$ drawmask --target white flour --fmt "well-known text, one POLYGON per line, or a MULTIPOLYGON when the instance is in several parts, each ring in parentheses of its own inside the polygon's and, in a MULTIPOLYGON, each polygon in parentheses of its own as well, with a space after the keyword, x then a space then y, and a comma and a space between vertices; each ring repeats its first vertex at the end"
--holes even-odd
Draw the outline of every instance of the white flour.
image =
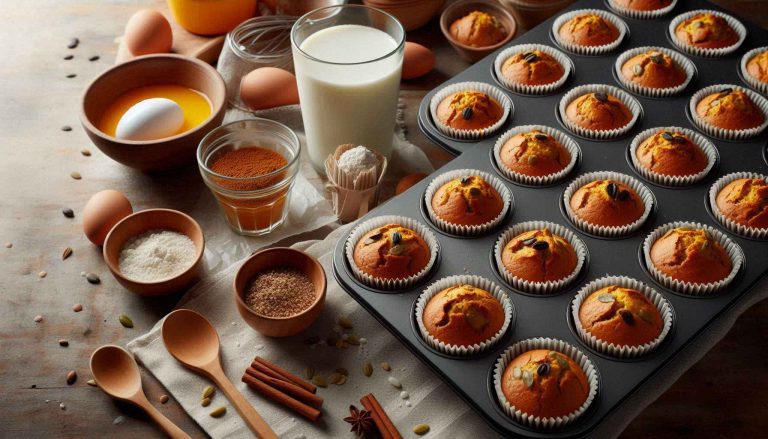
POLYGON ((177 232, 164 230, 152 230, 127 241, 120 254, 119 261, 119 270, 125 276, 133 280, 145 282, 152 282, 171 278, 180 274, 194 264, 196 257, 196 248, 191 239, 185 235, 177 232))
POLYGON ((364 146, 358 146, 348 150, 341 154, 338 161, 338 167, 342 169, 345 174, 354 177, 378 165, 378 158, 374 153, 364 146))

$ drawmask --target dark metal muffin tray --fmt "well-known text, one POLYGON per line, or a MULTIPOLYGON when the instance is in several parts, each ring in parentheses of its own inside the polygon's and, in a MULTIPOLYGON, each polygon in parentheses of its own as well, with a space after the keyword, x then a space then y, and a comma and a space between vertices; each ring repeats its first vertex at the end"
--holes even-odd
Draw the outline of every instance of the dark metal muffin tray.
MULTIPOLYGON (((576 68, 568 82, 551 96, 527 96, 507 92, 514 104, 514 114, 494 136, 473 142, 456 141, 441 135, 435 128, 428 111, 429 100, 437 90, 428 93, 420 106, 419 123, 424 132, 437 144, 460 156, 403 194, 376 208, 360 221, 381 215, 401 215, 420 221, 433 229, 441 247, 434 269, 420 282, 404 291, 382 292, 366 287, 355 279, 344 254, 345 237, 338 242, 334 254, 334 276, 342 287, 477 411, 494 429, 504 436, 546 437, 584 437, 594 430, 610 413, 648 381, 728 309, 745 296, 768 271, 768 242, 737 237, 717 222, 709 211, 707 196, 710 187, 720 176, 741 170, 768 174, 766 159, 766 134, 742 143, 712 139, 719 152, 719 160, 705 180, 688 187, 674 189, 653 185, 635 172, 626 154, 633 136, 648 128, 675 125, 699 131, 686 113, 690 96, 707 85, 732 83, 748 87, 738 73, 741 56, 752 48, 768 45, 768 32, 743 21, 749 34, 739 50, 724 58, 703 58, 684 54, 696 64, 697 74, 683 94, 663 99, 635 96, 643 106, 642 118, 625 137, 608 141, 593 141, 577 137, 560 123, 556 110, 561 96, 575 86, 585 84, 606 84, 622 87, 612 72, 616 57, 625 50, 641 46, 662 46, 681 52, 667 37, 667 25, 674 16, 693 9, 722 9, 702 0, 681 1, 667 16, 651 20, 622 19, 629 25, 629 35, 617 50, 604 56, 581 56, 568 53, 576 68), (492 374, 495 361, 510 344, 533 337, 553 337, 576 346, 590 358, 599 372, 599 391, 589 410, 571 424, 555 430, 536 430, 515 422, 503 412, 493 389, 492 374), (571 323, 569 308, 574 295, 585 283, 608 274, 631 276, 658 290, 671 302, 675 315, 672 330, 657 350, 636 360, 620 360, 595 352, 579 339, 571 323), (420 337, 413 314, 415 301, 427 285, 441 278, 458 274, 474 274, 490 279, 508 292, 516 310, 515 321, 498 345, 484 353, 462 360, 433 351, 420 337), (674 221, 692 221, 708 224, 726 233, 744 251, 745 263, 737 278, 722 291, 707 297, 689 297, 666 289, 649 276, 640 252, 643 240, 656 227, 674 221), (512 289, 496 271, 492 253, 498 235, 512 224, 532 220, 544 220, 561 224, 575 231, 588 247, 588 262, 581 276, 568 288, 550 296, 535 296, 512 289), (574 226, 563 212, 561 198, 566 187, 575 175, 602 170, 618 171, 639 179, 654 193, 658 208, 636 234, 618 239, 603 239, 590 236, 574 226), (462 238, 445 234, 432 224, 425 213, 423 199, 426 186, 433 177, 450 170, 466 168, 486 171, 502 179, 514 195, 514 209, 497 228, 480 237, 462 238), (579 143, 583 157, 573 173, 558 184, 545 187, 527 187, 507 181, 494 167, 492 149, 499 135, 515 126, 529 124, 549 125, 566 133, 579 143)), ((481 81, 503 88, 494 78, 493 61, 501 49, 440 86, 467 81, 481 81)), ((558 47, 551 35, 552 18, 509 44, 539 43, 558 47)), ((580 0, 565 10, 594 8, 611 10, 602 0, 580 0)))

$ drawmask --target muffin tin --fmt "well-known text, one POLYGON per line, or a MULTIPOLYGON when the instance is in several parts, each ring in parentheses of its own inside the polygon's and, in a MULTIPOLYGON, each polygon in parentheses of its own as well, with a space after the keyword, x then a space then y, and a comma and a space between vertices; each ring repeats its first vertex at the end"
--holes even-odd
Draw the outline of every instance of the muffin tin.
MULTIPOLYGON (((655 184, 636 172, 627 153, 633 138, 648 128, 678 126, 702 133, 691 120, 687 104, 694 92, 713 84, 736 84, 749 88, 739 73, 742 55, 755 47, 768 46, 768 33, 741 20, 749 32, 740 49, 722 58, 703 58, 685 53, 697 69, 690 85, 681 93, 665 98, 642 97, 624 88, 615 76, 614 62, 625 50, 645 46, 660 46, 681 52, 669 38, 667 28, 674 16, 696 9, 722 9, 702 0, 678 2, 673 11, 657 19, 639 20, 621 16, 630 29, 621 46, 604 56, 584 56, 570 53, 557 45, 550 30, 557 15, 509 44, 546 44, 564 51, 576 67, 563 87, 549 94, 536 96, 518 94, 503 87, 495 78, 494 60, 502 48, 426 95, 420 106, 418 123, 427 136, 440 146, 460 156, 405 193, 378 207, 362 220, 384 215, 400 215, 421 222, 435 234, 440 250, 432 270, 417 283, 394 293, 369 288, 355 279, 345 255, 346 234, 334 250, 334 276, 342 287, 451 387, 496 430, 504 436, 547 437, 582 437, 588 435, 631 395, 643 386, 652 385, 653 377, 726 311, 747 296, 752 286, 768 272, 768 241, 737 236, 714 218, 708 203, 710 187, 722 176, 740 171, 768 175, 766 156, 767 133, 746 141, 732 142, 709 138, 719 151, 715 164, 707 176, 691 185, 675 188, 655 184), (516 342, 537 337, 560 339, 586 354, 596 368, 600 388, 591 406, 576 420, 562 427, 537 429, 526 426, 506 414, 496 396, 493 383, 494 365, 505 350, 516 342), (653 288, 667 298, 674 315, 671 331, 654 351, 636 358, 620 359, 596 352, 580 339, 572 322, 571 304, 578 291, 587 283, 607 275, 628 276, 653 288), (446 277, 466 274, 477 275, 492 281, 508 293, 515 310, 514 321, 498 343, 486 351, 467 357, 450 356, 434 349, 421 338, 413 310, 420 295, 431 284, 446 277), (745 262, 735 279, 722 291, 699 297, 677 293, 656 282, 645 265, 642 248, 645 238, 659 226, 677 221, 697 222, 716 228, 740 246, 745 262), (550 221, 570 229, 587 245, 586 266, 571 284, 554 294, 534 294, 514 289, 499 273, 493 255, 498 236, 511 226, 527 221, 550 221), (617 238, 602 238, 583 232, 568 219, 562 201, 565 188, 578 176, 595 171, 614 171, 634 177, 651 190, 656 204, 647 221, 636 232, 617 238), (499 225, 478 236, 462 237, 446 233, 430 221, 424 201, 425 189, 439 175, 458 169, 475 169, 492 174, 502 180, 514 196, 514 206, 499 225), (500 135, 519 125, 546 125, 563 131, 578 143, 582 153, 574 171, 552 185, 536 186, 515 183, 500 172, 494 160, 493 147, 500 135), (501 88, 513 102, 515 110, 496 133, 472 142, 448 138, 435 127, 429 112, 430 99, 447 85, 468 81, 481 82, 501 88), (618 138, 605 141, 584 139, 569 130, 558 117, 558 105, 562 96, 575 87, 590 84, 608 84, 629 92, 643 107, 642 115, 629 132, 618 138)), ((593 8, 614 12, 601 0, 580 0, 564 11, 593 8)))

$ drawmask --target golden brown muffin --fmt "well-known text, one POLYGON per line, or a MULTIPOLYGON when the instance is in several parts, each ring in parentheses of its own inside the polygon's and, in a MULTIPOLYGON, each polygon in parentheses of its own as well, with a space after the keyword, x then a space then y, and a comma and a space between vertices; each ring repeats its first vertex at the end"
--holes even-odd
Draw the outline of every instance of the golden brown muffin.
POLYGON ((578 364, 571 358, 559 352, 541 349, 526 352, 513 359, 507 366, 503 374, 501 384, 502 392, 509 403, 517 409, 529 415, 537 417, 556 417, 568 415, 579 409, 588 398, 590 389, 587 376, 578 364))
POLYGON ((733 181, 721 189, 716 198, 716 204, 719 211, 727 218, 737 223, 748 227, 759 228, 768 228, 768 184, 761 178, 750 179, 742 178, 733 181))
POLYGON ((583 301, 579 310, 579 319, 583 328, 589 333, 602 341, 615 345, 626 346, 639 346, 653 341, 661 334, 664 323, 658 308, 643 294, 637 290, 611 285, 594 292, 583 301))
POLYGON ((604 131, 621 128, 627 125, 633 118, 632 112, 617 98, 611 95, 601 92, 595 92, 583 95, 570 102, 566 108, 566 116, 570 121, 576 125, 586 129, 604 131))
POLYGON ((468 226, 485 224, 497 218, 503 209, 504 203, 501 196, 496 189, 479 176, 467 176, 456 178, 442 185, 434 194, 431 201, 431 206, 437 217, 449 223, 468 226))
POLYGON ((533 230, 522 233, 511 239, 503 248, 501 258, 505 269, 514 276, 532 282, 558 281, 570 275, 576 269, 578 258, 573 246, 563 237, 553 234, 550 230, 546 229, 533 230))
POLYGON ((518 53, 510 57, 502 64, 501 73, 508 81, 531 86, 536 85, 543 85, 553 83, 561 79, 565 72, 565 68, 553 57, 547 53, 539 50, 533 50, 531 51, 518 53))
POLYGON ((761 82, 768 83, 768 50, 759 53, 747 61, 746 66, 747 73, 752 77, 761 82))
POLYGON ((427 266, 431 257, 430 248, 423 238, 414 231, 396 224, 387 224, 365 234, 356 244, 353 255, 355 265, 362 271, 376 278, 383 279, 398 279, 410 277, 418 273, 427 266))
POLYGON ((640 219, 645 211, 645 205, 637 193, 629 186, 615 180, 596 180, 581 187, 573 194, 570 200, 570 208, 577 217, 591 224, 607 227, 623 226, 631 224, 640 219))
POLYGON ((493 125, 501 119, 504 111, 500 103, 488 95, 479 91, 469 90, 455 93, 443 99, 438 105, 436 111, 438 119, 445 125, 455 129, 468 130, 475 130, 487 128, 493 125))
POLYGON ((669 55, 659 51, 652 50, 637 55, 626 61, 621 68, 622 76, 629 81, 648 88, 670 88, 678 86, 684 83, 687 77, 686 72, 669 55))
POLYGON ((699 101, 696 106, 696 112, 698 116, 711 125, 721 128, 731 130, 737 130, 755 128, 760 126, 765 120, 765 116, 761 110, 743 90, 726 88, 718 92, 710 94, 699 101))
POLYGON ((467 46, 476 47, 485 47, 492 46, 504 40, 507 35, 507 30, 499 20, 494 16, 485 12, 473 11, 467 15, 453 22, 450 26, 449 33, 458 42, 467 46))
POLYGON ((681 176, 694 175, 703 171, 708 166, 708 158, 699 146, 692 141, 684 133, 660 130, 643 141, 637 148, 635 153, 637 161, 645 168, 658 174, 670 176, 681 176))
POLYGON ((703 229, 684 227, 678 227, 669 231, 653 243, 650 252, 650 256, 652 263, 658 270, 676 280, 691 283, 712 283, 720 281, 728 277, 733 267, 731 259, 722 245, 703 229))
POLYGON ((661 9, 665 8, 671 4, 673 0, 613 0, 613 3, 624 8, 633 10, 642 11, 652 11, 661 9))
POLYGON ((580 46, 603 46, 614 42, 619 37, 620 33, 616 26, 611 22, 596 14, 587 13, 575 16, 562 25, 558 31, 559 36, 563 41, 580 46))
POLYGON ((677 27, 675 33, 677 39, 689 45, 700 48, 709 49, 725 48, 735 44, 739 41, 739 36, 723 17, 709 13, 699 13, 681 22, 677 27))
POLYGON ((499 153, 502 164, 511 171, 530 176, 544 176, 553 174, 565 169, 572 159, 568 150, 555 138, 539 130, 533 131, 517 134, 505 142, 499 153))
POLYGON ((469 346, 487 341, 499 332, 505 322, 505 314, 501 303, 488 291, 466 284, 462 284, 444 289, 431 298, 424 309, 422 319, 427 332, 433 337, 440 341, 450 345, 469 346))

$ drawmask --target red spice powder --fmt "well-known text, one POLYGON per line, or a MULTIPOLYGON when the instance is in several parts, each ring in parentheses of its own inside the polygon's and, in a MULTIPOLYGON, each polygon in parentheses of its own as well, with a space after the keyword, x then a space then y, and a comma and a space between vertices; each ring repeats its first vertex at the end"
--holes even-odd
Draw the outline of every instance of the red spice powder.
MULTIPOLYGON (((210 167, 213 172, 229 177, 244 178, 261 176, 275 171, 283 167, 288 163, 287 159, 277 152, 263 148, 254 146, 230 150, 215 159, 210 167)), ((247 181, 234 181, 214 177, 216 183, 229 189, 247 191, 262 189, 274 185, 284 178, 282 173, 271 177, 247 181)))

